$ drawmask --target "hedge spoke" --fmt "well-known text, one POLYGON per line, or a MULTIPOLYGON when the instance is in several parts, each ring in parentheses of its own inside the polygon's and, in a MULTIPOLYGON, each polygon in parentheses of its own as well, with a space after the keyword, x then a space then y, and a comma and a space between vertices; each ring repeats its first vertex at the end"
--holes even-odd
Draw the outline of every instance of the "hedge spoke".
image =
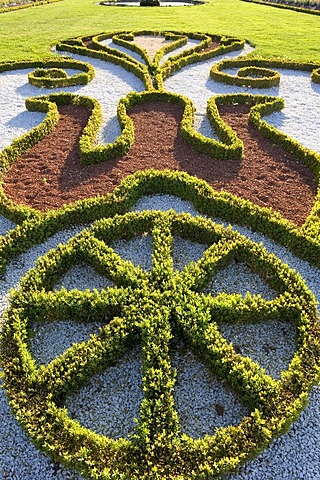
POLYGON ((151 280, 155 285, 158 288, 162 290, 168 288, 171 281, 173 272, 172 249, 172 244, 171 223, 168 218, 160 217, 155 223, 152 230, 153 240, 153 254, 152 256, 153 266, 151 274, 151 280))
POLYGON ((169 309, 153 302, 150 302, 141 308, 141 315, 143 319, 142 330, 143 380, 143 388, 145 396, 141 406, 141 413, 137 431, 139 444, 153 455, 164 455, 168 450, 170 445, 177 435, 178 431, 178 417, 174 405, 174 401, 173 392, 175 381, 174 373, 172 369, 169 353, 169 342, 172 336, 169 319, 170 313, 169 309))
POLYGON ((180 284, 187 286, 193 290, 199 291, 203 290, 214 275, 220 270, 229 264, 237 255, 238 250, 241 243, 241 239, 233 239, 227 240, 223 238, 216 243, 210 246, 205 252, 201 259, 196 263, 192 263, 186 266, 182 272, 177 276, 180 284))
POLYGON ((35 372, 34 379, 38 390, 46 392, 56 401, 60 402, 68 393, 82 385, 90 378, 92 374, 97 373, 111 365, 115 360, 128 349, 128 342, 132 341, 132 332, 128 329, 125 321, 116 317, 111 323, 102 328, 99 335, 91 335, 89 341, 74 344, 61 355, 46 366, 42 366, 39 370, 35 372))
POLYGON ((102 323, 107 323, 112 320, 114 316, 120 316, 124 305, 130 301, 130 293, 127 289, 114 287, 99 291, 87 291, 72 290, 68 291, 64 289, 49 292, 41 291, 30 295, 28 302, 24 307, 25 314, 29 318, 35 318, 40 322, 71 319, 77 322, 93 323, 98 321, 102 323))
POLYGON ((116 285, 135 286, 139 285, 146 278, 146 273, 141 268, 132 264, 132 262, 124 260, 114 251, 112 247, 107 245, 102 241, 92 236, 83 248, 83 250, 88 256, 91 262, 98 272, 109 277, 114 281, 116 285))
POLYGON ((288 299, 287 295, 280 295, 272 300, 266 300, 259 295, 252 295, 248 292, 244 298, 241 294, 229 294, 222 292, 215 297, 207 296, 207 300, 211 315, 211 320, 220 323, 255 323, 263 321, 286 319, 298 322, 300 317, 300 313, 297 302, 290 302, 288 305, 288 299))
POLYGON ((263 369, 249 358, 244 358, 235 352, 232 345, 223 336, 220 332, 217 324, 212 318, 212 312, 207 298, 199 296, 194 298, 186 297, 184 300, 184 305, 182 309, 180 305, 176 310, 177 328, 190 345, 204 360, 214 374, 222 381, 226 381, 240 396, 245 404, 251 408, 256 408, 269 407, 266 399, 271 400, 277 388, 277 382, 264 373, 263 369))

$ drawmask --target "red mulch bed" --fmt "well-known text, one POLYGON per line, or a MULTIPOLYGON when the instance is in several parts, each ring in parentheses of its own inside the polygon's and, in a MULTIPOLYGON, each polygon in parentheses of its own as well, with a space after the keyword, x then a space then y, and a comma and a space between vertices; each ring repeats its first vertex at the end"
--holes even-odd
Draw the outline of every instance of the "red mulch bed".
POLYGON ((154 102, 141 105, 132 109, 130 114, 135 124, 135 142, 129 153, 118 159, 91 166, 85 166, 80 163, 78 152, 78 141, 89 114, 84 108, 76 106, 64 106, 59 108, 61 117, 54 131, 27 152, 19 157, 5 177, 4 189, 8 197, 17 203, 27 205, 42 211, 59 208, 63 204, 113 191, 123 178, 139 170, 153 168, 161 170, 165 169, 182 170, 205 180, 216 189, 230 192, 263 207, 271 207, 298 225, 303 224, 314 203, 317 187, 315 178, 308 168, 281 147, 273 144, 248 124, 248 106, 222 106, 220 112, 226 122, 233 127, 245 144, 245 157, 240 161, 225 161, 213 159, 197 152, 187 145, 179 133, 179 123, 182 117, 182 109, 174 104, 154 102))

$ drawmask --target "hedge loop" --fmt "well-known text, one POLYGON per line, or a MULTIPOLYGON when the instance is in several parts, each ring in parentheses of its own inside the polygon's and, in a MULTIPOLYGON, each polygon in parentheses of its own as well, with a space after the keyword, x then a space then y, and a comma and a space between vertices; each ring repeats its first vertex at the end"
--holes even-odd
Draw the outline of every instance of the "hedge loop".
POLYGON ((279 85, 280 79, 280 74, 276 71, 272 70, 272 68, 286 68, 296 70, 303 70, 312 72, 311 78, 313 82, 319 68, 317 64, 310 62, 293 62, 285 60, 278 60, 255 58, 240 58, 236 59, 224 60, 212 66, 210 72, 210 77, 216 81, 230 85, 243 86, 253 88, 268 88, 279 85), (222 71, 229 68, 236 68, 240 67, 237 74, 233 75, 222 71))
POLYGON ((94 68, 89 64, 72 60, 58 61, 50 61, 37 68, 32 72, 28 74, 28 79, 29 83, 37 87, 53 88, 66 87, 80 85, 84 85, 90 82, 94 76, 94 68), (79 70, 83 70, 83 73, 77 73, 70 76, 65 72, 64 68, 70 68, 79 70))

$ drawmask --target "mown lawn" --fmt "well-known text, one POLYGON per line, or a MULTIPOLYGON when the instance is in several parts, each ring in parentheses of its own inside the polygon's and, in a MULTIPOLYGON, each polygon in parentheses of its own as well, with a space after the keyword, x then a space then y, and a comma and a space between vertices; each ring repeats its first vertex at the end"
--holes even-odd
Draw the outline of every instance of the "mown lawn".
POLYGON ((45 57, 50 54, 50 46, 54 45, 59 39, 120 29, 130 30, 151 29, 179 29, 187 31, 197 31, 227 34, 249 39, 256 45, 255 55, 288 57, 293 60, 309 60, 320 61, 320 17, 297 12, 233 0, 210 0, 206 5, 194 7, 145 8, 139 7, 101 7, 91 0, 62 0, 61 2, 0 14, 0 61, 45 57))

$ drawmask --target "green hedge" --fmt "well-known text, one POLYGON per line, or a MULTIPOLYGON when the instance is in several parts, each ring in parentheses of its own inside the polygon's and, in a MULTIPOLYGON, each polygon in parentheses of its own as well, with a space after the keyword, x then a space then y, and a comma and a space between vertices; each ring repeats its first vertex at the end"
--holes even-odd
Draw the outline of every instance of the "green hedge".
POLYGON ((317 74, 318 65, 311 62, 294 62, 285 60, 254 58, 242 59, 238 59, 224 60, 212 66, 210 72, 210 77, 216 81, 230 85, 245 86, 255 88, 266 88, 278 85, 280 80, 280 76, 278 72, 274 72, 268 68, 286 68, 295 70, 312 71, 312 81, 317 74), (238 75, 233 75, 223 72, 223 69, 241 67, 238 72, 238 75), (247 72, 252 72, 253 74, 258 76, 247 77, 247 72), (260 73, 265 76, 260 77, 260 73))
POLYGON ((149 56, 147 50, 132 42, 134 38, 134 34, 132 33, 131 35, 127 35, 123 34, 115 35, 111 38, 113 38, 113 43, 118 44, 116 45, 122 46, 131 51, 139 54, 144 61, 145 61, 148 66, 150 66, 150 61, 149 56))
POLYGON ((170 58, 161 66, 161 72, 156 77, 156 84, 158 89, 163 89, 163 81, 171 74, 190 64, 197 63, 230 52, 240 50, 244 47, 245 41, 243 40, 230 37, 225 37, 216 35, 202 34, 192 34, 189 38, 198 39, 202 38, 202 42, 198 45, 190 50, 186 50, 177 55, 170 58), (218 42, 219 44, 217 47, 211 50, 202 52, 201 50, 207 47, 212 42, 218 42))
POLYGON ((119 65, 135 75, 144 82, 147 90, 153 90, 153 85, 152 80, 149 75, 147 67, 138 62, 133 59, 129 55, 123 54, 115 49, 111 49, 109 47, 101 45, 98 50, 92 49, 81 45, 81 40, 69 40, 60 42, 56 47, 58 51, 65 51, 81 55, 83 55, 109 62, 119 65), (110 52, 112 50, 115 52, 110 52))
POLYGON ((151 77, 154 77, 154 87, 157 89, 163 89, 163 83, 164 79, 174 72, 189 64, 198 62, 229 52, 241 49, 243 48, 245 41, 236 38, 202 33, 188 33, 177 31, 166 31, 164 32, 143 30, 145 31, 131 32, 104 33, 90 37, 80 37, 76 39, 70 39, 60 42, 57 46, 57 50, 64 50, 82 55, 86 55, 119 64, 136 75, 143 80, 148 90, 153 90, 153 82, 151 77), (173 42, 165 46, 158 51, 154 59, 150 59, 146 50, 131 42, 134 37, 140 35, 151 35, 156 36, 163 35, 167 39, 173 39, 173 42), (146 66, 135 60, 129 55, 109 46, 104 45, 99 42, 107 38, 113 38, 113 42, 139 54, 146 61, 146 66), (188 38, 199 40, 199 44, 195 46, 169 58, 164 64, 160 66, 160 61, 164 54, 168 53, 174 49, 187 43, 188 38), (213 42, 219 42, 217 48, 204 52, 202 51, 213 42), (91 48, 86 47, 85 43, 89 41, 93 44, 91 48))
POLYGON ((139 66, 141 62, 139 62, 129 55, 114 48, 103 44, 100 42, 108 38, 112 38, 113 43, 124 46, 130 50, 139 53, 146 61, 146 51, 138 46, 129 42, 129 38, 134 35, 121 34, 117 35, 111 34, 99 34, 99 35, 92 37, 91 41, 94 49, 98 50, 105 51, 113 55, 118 56, 128 61, 136 64, 139 66))
MULTIPOLYGON (((118 115, 122 131, 121 135, 114 142, 105 145, 95 146, 94 142, 102 121, 102 113, 100 105, 98 101, 88 97, 80 96, 69 93, 59 93, 45 96, 35 97, 26 99, 26 108, 31 111, 39 111, 47 114, 45 119, 37 126, 25 134, 13 141, 11 145, 2 150, 0 154, 0 167, 1 175, 4 176, 6 172, 18 157, 44 138, 45 136, 53 130, 59 119, 58 105, 80 105, 90 110, 91 114, 79 140, 79 152, 81 161, 86 164, 92 164, 97 163, 121 156, 128 151, 132 144, 134 139, 134 129, 133 122, 127 114, 124 100, 119 102, 118 109, 118 115)), ((36 214, 32 209, 30 211, 20 206, 15 207, 13 203, 8 200, 2 189, 1 196, 2 212, 11 216, 16 219, 15 209, 19 218, 25 218, 24 210, 28 216, 36 214)))
POLYGON ((0 14, 2 13, 6 13, 17 10, 44 5, 51 3, 55 3, 63 0, 40 0, 38 1, 36 0, 29 3, 27 3, 23 4, 23 3, 13 6, 0 8, 0 14))
POLYGON ((178 48, 179 48, 187 44, 188 40, 188 36, 184 35, 180 35, 167 33, 165 36, 166 41, 167 40, 172 40, 169 44, 165 45, 160 49, 157 52, 154 58, 154 63, 155 69, 159 67, 160 63, 161 58, 162 59, 164 55, 173 51, 178 48))
MULTIPOLYGON (((3 269, 7 262, 33 245, 42 242, 51 235, 70 224, 84 224, 94 219, 108 217, 128 211, 141 197, 158 193, 171 194, 191 202, 200 213, 211 217, 220 218, 230 223, 235 223, 248 226, 254 230, 264 234, 290 249, 296 255, 307 260, 315 266, 320 267, 320 246, 319 235, 316 231, 308 233, 282 218, 280 214, 269 209, 260 207, 226 192, 217 192, 204 181, 182 172, 147 170, 129 176, 110 194, 105 197, 88 199, 77 202, 73 205, 67 205, 56 211, 50 211, 44 215, 45 221, 41 221, 43 215, 27 207, 20 207, 17 213, 14 205, 9 205, 3 213, 23 223, 5 237, 0 238, 0 248, 2 265, 3 269)), ((313 225, 311 213, 309 222, 313 225)))
POLYGON ((241 0, 247 2, 254 3, 277 8, 287 9, 303 13, 311 14, 316 15, 320 15, 320 10, 317 10, 309 8, 304 8, 300 6, 290 5, 283 3, 280 1, 279 3, 275 2, 266 1, 260 0, 241 0))
POLYGON ((51 79, 63 79, 67 78, 67 74, 64 70, 59 68, 55 68, 45 69, 38 68, 33 72, 33 76, 36 77, 41 78, 48 77, 51 79))
POLYGON ((180 132, 185 141, 196 150, 200 152, 215 158, 230 160, 242 158, 243 150, 243 144, 234 132, 228 125, 224 123, 220 116, 215 102, 217 97, 209 100, 207 111, 210 123, 220 136, 222 140, 220 141, 206 137, 193 129, 194 117, 194 107, 191 101, 187 98, 181 95, 160 91, 154 91, 152 92, 132 93, 127 96, 126 99, 122 99, 120 103, 125 106, 126 112, 136 105, 146 102, 167 102, 177 104, 183 108, 183 116, 180 125, 180 132))
POLYGON ((320 83, 320 68, 318 68, 314 70, 313 71, 311 75, 311 78, 314 83, 320 83))
MULTIPOLYGON (((119 101, 118 110, 118 117, 122 131, 120 136, 112 143, 95 147, 94 142, 102 120, 101 107, 96 100, 71 94, 64 93, 27 99, 26 105, 29 110, 47 112, 51 119, 55 115, 56 120, 50 120, 51 131, 56 123, 58 116, 58 112, 52 104, 50 112, 48 107, 49 103, 58 104, 78 104, 90 109, 92 113, 79 141, 79 149, 81 161, 86 164, 98 163, 121 156, 128 152, 134 141, 134 125, 128 113, 133 106, 147 102, 157 101, 175 103, 183 107, 184 111, 180 127, 181 134, 188 144, 200 152, 215 158, 232 160, 241 158, 243 151, 243 145, 241 141, 230 127, 224 123, 219 114, 217 104, 237 102, 247 103, 256 102, 268 102, 268 113, 283 106, 281 101, 272 97, 236 96, 222 96, 210 99, 208 103, 208 115, 211 125, 221 137, 220 141, 205 137, 193 129, 194 109, 192 102, 183 96, 159 91, 132 93, 119 101)), ((37 127, 37 131, 43 130, 43 135, 35 137, 32 131, 25 135, 30 136, 28 143, 28 149, 48 133, 47 119, 37 127)), ((255 125, 261 130, 259 114, 255 125)), ((3 172, 9 167, 9 161, 3 164, 3 172)), ((22 150, 16 152, 16 156, 10 161, 10 165, 22 150)), ((274 137, 276 138, 277 132, 274 128, 275 132, 274 137)), ((26 141, 24 145, 26 151, 26 141)))
MULTIPOLYGON (((3 149, 0 153, 0 169, 1 177, 3 177, 6 172, 17 158, 23 153, 30 149, 34 145, 44 138, 47 134, 51 132, 54 128, 59 119, 59 113, 56 106, 51 103, 47 103, 40 106, 38 110, 47 113, 46 118, 37 126, 25 134, 24 134, 13 141, 11 145, 3 149)), ((3 191, 1 193, 2 207, 5 211, 9 208, 8 212, 15 211, 15 206, 5 198, 3 191)), ((19 211, 18 216, 23 215, 23 207, 17 207, 18 211, 19 211)), ((32 102, 26 101, 26 106, 32 108, 32 102)), ((33 212, 29 213, 26 209, 27 216, 35 214, 33 212)))
POLYGON ((253 87, 255 86, 259 86, 259 82, 258 85, 254 84, 260 80, 263 81, 263 85, 270 87, 279 85, 280 81, 280 74, 269 69, 258 67, 250 66, 248 67, 244 67, 240 68, 238 72, 238 76, 246 79, 248 81, 251 76, 249 86, 253 87), (268 85, 265 85, 267 81, 268 85))
POLYGON ((229 52, 242 49, 246 41, 237 38, 203 33, 188 33, 177 31, 164 31, 166 32, 144 30, 136 32, 127 32, 104 33, 94 36, 71 39, 64 40, 57 45, 58 50, 70 52, 112 62, 120 65, 124 68, 138 76, 145 84, 147 90, 159 89, 163 90, 163 81, 172 73, 182 68, 187 65, 205 60, 229 52), (135 36, 150 35, 157 36, 162 35, 167 39, 172 39, 173 41, 159 50, 154 59, 150 59, 147 51, 132 42, 135 36), (145 65, 134 59, 127 54, 109 46, 101 44, 101 41, 108 38, 113 38, 113 42, 139 54, 147 64, 145 65), (160 60, 167 53, 187 43, 188 38, 199 40, 199 44, 193 47, 171 57, 160 66, 160 60), (217 42, 218 46, 212 50, 202 51, 213 42, 217 42), (90 42, 90 47, 86 46, 90 42))
POLYGON ((74 85, 81 84, 87 84, 93 79, 95 75, 95 71, 93 66, 88 63, 83 62, 75 60, 68 58, 62 58, 60 57, 56 59, 49 59, 40 61, 34 60, 17 61, 5 62, 0 63, 0 72, 10 71, 20 69, 32 68, 44 70, 45 69, 64 69, 69 68, 71 69, 82 70, 84 73, 74 75, 69 79, 80 78, 80 83, 74 83, 74 85))
POLYGON ((284 100, 280 98, 276 97, 247 94, 224 94, 209 99, 207 113, 211 123, 223 141, 227 144, 234 145, 234 157, 225 155, 225 158, 241 158, 241 148, 242 143, 238 138, 233 130, 226 124, 223 121, 219 115, 217 105, 230 104, 247 104, 252 105, 249 114, 249 122, 265 137, 280 145, 286 150, 293 154, 311 169, 319 182, 320 164, 320 154, 309 149, 265 121, 261 117, 269 115, 275 111, 278 111, 284 108, 284 100))
POLYGON ((32 72, 28 74, 29 83, 35 86, 39 87, 54 88, 88 84, 93 78, 95 74, 94 69, 90 64, 66 59, 54 62, 52 61, 44 63, 43 66, 37 68, 32 72), (84 73, 75 74, 70 77, 67 74, 63 69, 65 68, 70 68, 83 70, 84 73))
MULTIPOLYGON (((277 436, 286 431, 306 404, 309 390, 319 379, 320 326, 317 318, 316 301, 299 276, 265 250, 229 228, 221 227, 206 219, 185 214, 155 212, 131 213, 98 220, 88 229, 39 259, 36 265, 21 282, 20 290, 14 293, 2 337, 2 361, 9 400, 20 422, 39 446, 56 460, 60 460, 70 467, 79 469, 86 478, 168 479, 215 478, 235 468, 258 453, 277 436), (94 433, 70 418, 63 407, 66 396, 87 382, 93 374, 107 368, 138 341, 142 343, 144 397, 136 430, 132 438, 115 440, 94 433), (179 433, 179 421, 174 405, 175 375, 170 363, 170 338, 181 335, 220 380, 227 384, 240 396, 249 411, 239 425, 220 429, 211 435, 195 440, 179 433), (221 318, 222 311, 226 322, 286 319, 297 327, 297 348, 288 369, 277 382, 253 361, 236 353, 232 345, 224 340, 215 321, 221 318), (80 322, 103 320, 104 326, 86 342, 75 344, 46 366, 39 367, 29 351, 29 340, 33 321, 53 321, 71 317, 80 322), (277 291, 276 299, 267 301, 258 296, 220 295, 217 299, 201 292, 216 272, 234 259, 247 263, 277 291), (85 262, 114 282, 114 287, 101 291, 51 291, 55 283, 73 264, 85 262), (142 234, 153 235, 153 269, 149 273, 120 258, 109 245, 119 238, 131 238, 142 234), (174 273, 171 258, 172 239, 174 235, 207 244, 208 248, 200 261, 174 273), (150 475, 150 471, 156 471, 157 477, 150 475)), ((27 240, 37 224, 38 231, 47 229, 49 217, 31 222, 25 231, 27 240)), ((105 208, 105 199, 98 199, 97 207, 105 208)), ((199 183, 196 179, 186 178, 188 182, 199 183)))
POLYGON ((102 162, 122 155, 127 152, 133 143, 134 135, 134 129, 133 124, 124 107, 124 100, 120 101, 118 107, 118 115, 122 131, 121 135, 112 143, 96 146, 94 145, 95 139, 102 122, 102 111, 99 102, 92 98, 66 93, 60 93, 41 97, 31 98, 26 100, 26 105, 29 110, 47 112, 50 104, 53 111, 56 105, 80 105, 90 110, 91 112, 88 122, 83 131, 79 141, 79 151, 81 161, 86 164, 93 164, 102 162))

